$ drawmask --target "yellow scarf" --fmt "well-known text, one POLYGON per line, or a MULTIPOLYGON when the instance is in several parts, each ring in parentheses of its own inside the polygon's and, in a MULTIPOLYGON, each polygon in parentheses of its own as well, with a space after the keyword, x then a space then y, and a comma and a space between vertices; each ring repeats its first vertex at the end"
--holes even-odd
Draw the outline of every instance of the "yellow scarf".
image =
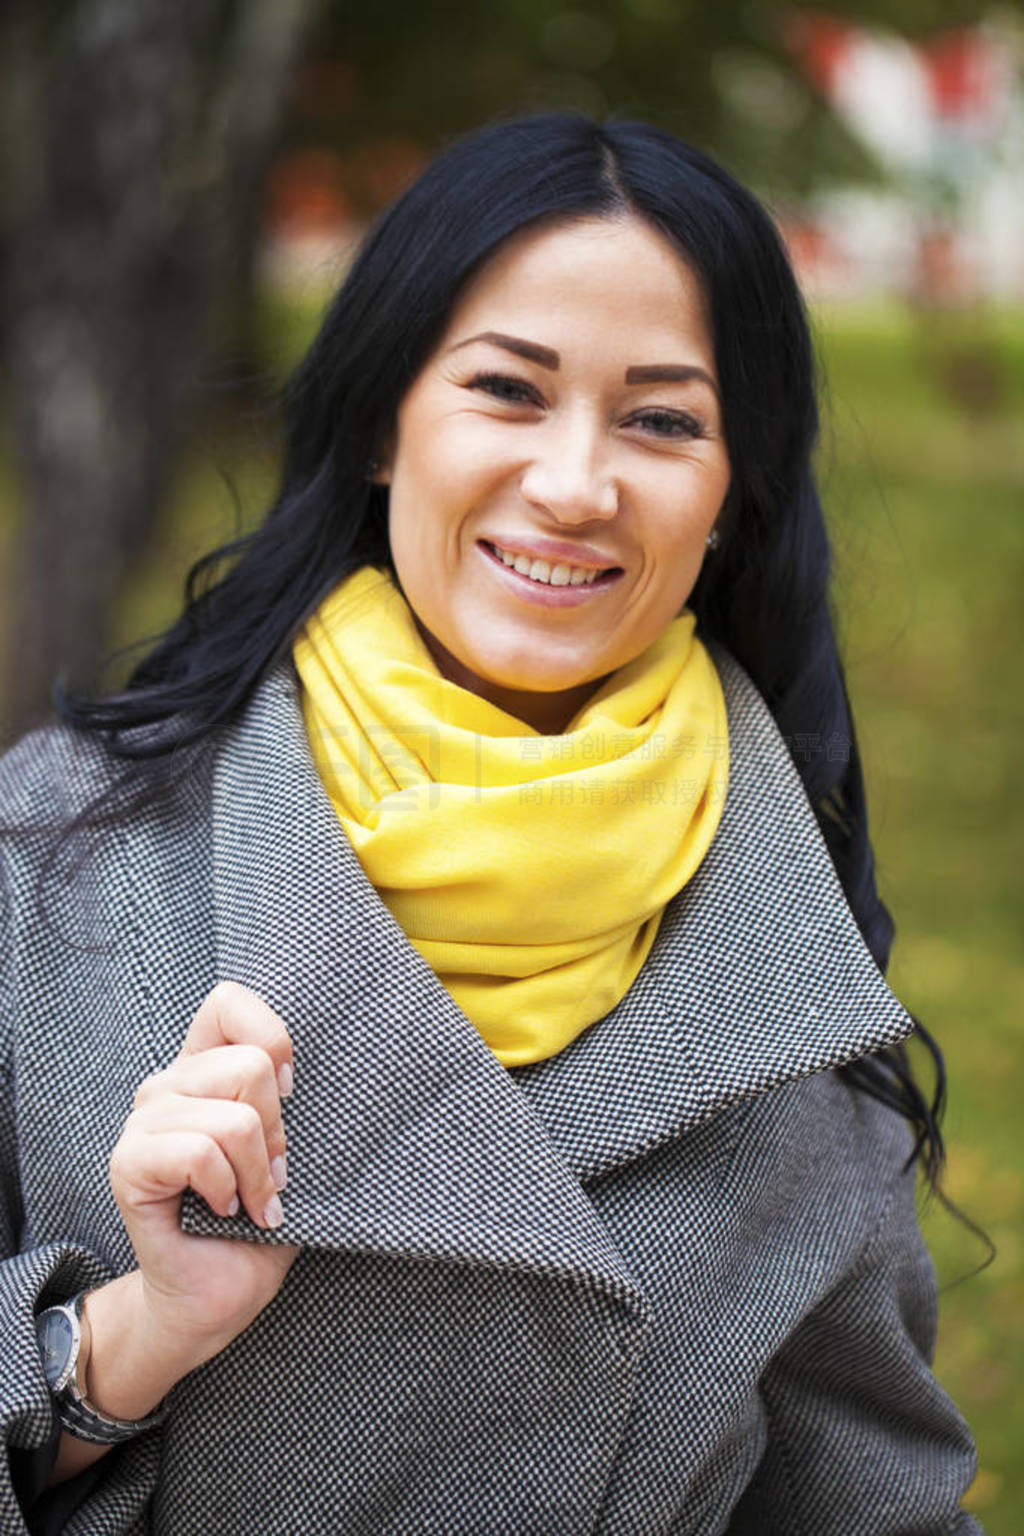
POLYGON ((686 611, 641 655, 605 680, 561 735, 546 736, 440 674, 389 574, 365 567, 344 581, 312 614, 294 648, 309 741, 317 769, 366 874, 409 938, 505 1066, 519 1065, 550 1057, 616 1004, 635 979, 653 943, 664 906, 695 873, 720 820, 728 776, 727 720, 719 679, 686 611))

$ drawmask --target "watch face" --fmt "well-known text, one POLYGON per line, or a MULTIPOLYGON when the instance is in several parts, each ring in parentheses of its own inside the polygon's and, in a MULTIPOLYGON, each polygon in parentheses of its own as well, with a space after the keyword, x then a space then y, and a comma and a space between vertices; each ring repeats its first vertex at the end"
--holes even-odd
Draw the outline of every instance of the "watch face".
POLYGON ((37 1333, 45 1377, 53 1393, 61 1391, 69 1377, 77 1351, 76 1331, 68 1314, 60 1309, 49 1309, 37 1318, 37 1333))

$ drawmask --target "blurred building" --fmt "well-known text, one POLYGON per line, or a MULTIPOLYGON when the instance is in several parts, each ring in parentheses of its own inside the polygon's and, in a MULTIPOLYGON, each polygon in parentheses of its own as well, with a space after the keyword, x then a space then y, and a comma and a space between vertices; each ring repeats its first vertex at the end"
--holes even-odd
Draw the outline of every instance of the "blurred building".
MULTIPOLYGON (((980 299, 1024 299, 1024 89, 1021 82, 1024 30, 1007 15, 972 27, 949 30, 917 43, 822 12, 792 12, 784 33, 793 68, 822 96, 879 167, 875 185, 833 185, 781 219, 802 284, 813 298, 836 299, 895 294, 930 304, 955 305, 980 299)), ((319 145, 287 148, 278 157, 271 179, 262 253, 263 274, 271 286, 314 299, 332 291, 372 211, 384 204, 423 167, 424 148, 408 136, 377 134, 343 153, 326 130, 319 145)), ((354 97, 353 65, 320 60, 305 66, 296 90, 306 115, 327 128, 354 97)), ((759 83, 748 71, 730 85, 743 106, 759 83)), ((780 88, 781 69, 767 82, 780 88)))
POLYGON ((835 298, 873 293, 899 293, 928 302, 951 304, 983 297, 1008 300, 1024 296, 1024 98, 1018 66, 1019 37, 1008 20, 950 31, 918 44, 852 25, 836 17, 801 14, 790 41, 801 67, 850 130, 873 153, 885 180, 876 188, 835 188, 817 196, 801 215, 788 221, 787 234, 802 280, 812 295, 835 298))

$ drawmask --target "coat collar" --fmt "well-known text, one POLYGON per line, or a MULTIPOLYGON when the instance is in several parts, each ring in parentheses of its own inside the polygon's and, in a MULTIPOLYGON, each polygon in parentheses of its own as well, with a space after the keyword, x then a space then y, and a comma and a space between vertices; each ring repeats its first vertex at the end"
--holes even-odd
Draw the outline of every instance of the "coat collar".
POLYGON ((909 1033, 912 1022, 888 990, 855 926, 797 774, 769 713, 743 672, 727 659, 718 661, 730 720, 731 788, 717 836, 697 876, 670 906, 644 971, 614 1011, 552 1060, 510 1074, 497 1061, 380 902, 346 839, 309 756, 294 673, 285 665, 269 677, 223 745, 213 778, 216 973, 252 986, 282 1014, 296 1041, 297 1089, 288 1110, 292 1176, 284 1239, 581 1272, 620 1297, 637 1324, 642 1301, 579 1183, 681 1133, 730 1103, 895 1042, 909 1033))
MULTIPOLYGON (((309 753, 294 672, 287 666, 270 676, 222 747, 212 786, 216 974, 251 987, 282 1015, 295 1047, 296 1088, 285 1109, 289 1151, 289 1184, 280 1239, 305 1246, 467 1262, 558 1275, 605 1296, 613 1332, 627 1357, 635 1356, 645 1325, 646 1305, 587 1198, 526 1099, 395 922, 362 871, 317 775, 309 753)), ((187 1199, 182 1224, 192 1231, 239 1233, 236 1224, 214 1217, 194 1199, 187 1199)))
POLYGON ((591 1177, 694 1126, 726 1105, 893 1044, 909 1035, 914 1023, 884 981, 856 925, 797 771, 767 707, 739 664, 722 654, 715 656, 728 708, 731 775, 727 801, 714 841, 695 877, 666 910, 654 949, 636 983, 600 1027, 580 1037, 558 1056, 521 1071, 518 1078, 577 1177, 591 1177))

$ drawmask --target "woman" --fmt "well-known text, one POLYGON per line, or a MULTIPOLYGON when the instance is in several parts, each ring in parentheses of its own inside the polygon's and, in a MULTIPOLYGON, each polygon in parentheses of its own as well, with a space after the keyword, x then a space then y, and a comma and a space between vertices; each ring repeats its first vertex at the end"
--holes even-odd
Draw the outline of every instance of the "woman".
POLYGON ((810 348, 800 302, 774 227, 753 199, 705 157, 654 129, 547 116, 488 129, 448 151, 378 224, 337 297, 295 383, 282 491, 261 530, 195 574, 184 615, 114 699, 62 703, 66 725, 24 742, 8 759, 3 1028, 11 1148, 3 1290, 11 1375, 3 1391, 15 1482, 2 1492, 4 1528, 101 1532, 971 1532, 957 1505, 974 1466, 967 1429, 928 1371, 935 1291, 913 1215, 914 1156, 934 1172, 941 1151, 934 1119, 900 1052, 912 1023, 881 980, 892 931, 874 885, 859 764, 827 603, 827 543, 809 462, 816 431, 810 348))

